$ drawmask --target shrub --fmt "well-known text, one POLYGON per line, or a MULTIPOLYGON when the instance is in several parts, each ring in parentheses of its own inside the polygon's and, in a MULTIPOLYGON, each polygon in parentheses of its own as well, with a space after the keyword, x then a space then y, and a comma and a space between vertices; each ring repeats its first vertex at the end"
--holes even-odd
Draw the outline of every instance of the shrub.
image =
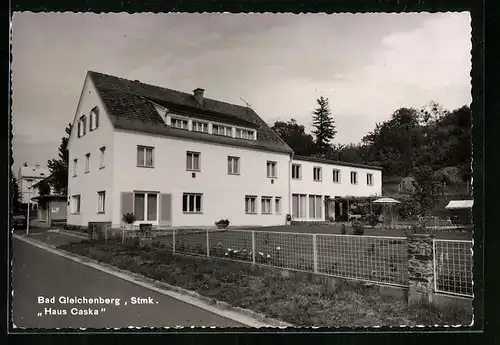
POLYGON ((132 213, 127 213, 123 215, 123 219, 125 223, 130 224, 134 223, 136 219, 135 215, 132 213))
POLYGON ((365 219, 367 223, 368 224, 373 227, 380 223, 379 219, 377 215, 373 213, 367 214, 365 219))
POLYGON ((227 219, 220 219, 219 221, 215 222, 215 225, 218 227, 227 227, 230 223, 231 222, 227 219))
POLYGON ((292 222, 292 218, 291 214, 287 214, 286 217, 286 221, 290 222, 291 220, 292 222))
POLYGON ((354 234, 357 235, 363 235, 364 233, 364 227, 358 222, 353 222, 354 234))

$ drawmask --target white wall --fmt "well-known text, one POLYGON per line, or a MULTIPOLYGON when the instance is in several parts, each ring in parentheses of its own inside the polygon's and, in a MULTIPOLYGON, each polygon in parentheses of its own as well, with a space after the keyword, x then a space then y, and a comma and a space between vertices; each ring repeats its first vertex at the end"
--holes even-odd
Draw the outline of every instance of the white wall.
MULTIPOLYGON (((293 160, 291 165, 296 164, 301 165, 301 175, 300 179, 291 179, 291 193, 296 194, 311 195, 330 196, 330 198, 338 197, 355 196, 359 197, 364 196, 378 196, 382 194, 382 171, 377 169, 371 169, 345 166, 298 160, 293 160), (313 167, 321 167, 321 181, 315 181, 313 177, 313 167), (350 174, 351 170, 357 172, 358 176, 358 184, 351 184, 350 174), (340 179, 339 183, 333 182, 333 169, 340 170, 340 179), (373 174, 373 186, 367 185, 366 174, 369 173, 373 174)), ((325 207, 322 203, 322 214, 324 220, 325 218, 325 207)), ((306 215, 309 210, 309 201, 307 198, 306 209, 306 215)), ((302 221, 308 219, 298 219, 302 221)))
POLYGON ((366 196, 381 195, 382 189, 382 170, 353 167, 311 162, 307 161, 293 160, 291 164, 297 164, 301 165, 301 171, 302 175, 300 180, 291 179, 291 190, 293 194, 304 194, 327 195, 331 197, 340 196, 340 197, 351 196, 366 196), (313 176, 313 167, 321 167, 322 173, 322 182, 314 181, 313 176), (358 172, 358 184, 351 184, 350 175, 351 170, 358 172), (340 169, 340 183, 334 183, 333 181, 333 169, 340 169), (373 186, 368 186, 366 182, 366 173, 373 173, 373 186))
POLYGON ((90 79, 87 77, 85 81, 72 130, 69 145, 68 198, 72 201, 71 196, 76 195, 81 195, 81 209, 79 214, 73 214, 72 204, 68 205, 67 224, 87 226, 89 221, 111 221, 111 206, 113 202, 112 184, 113 161, 112 157, 113 147, 113 137, 114 133, 112 125, 106 113, 103 105, 90 79), (89 113, 96 105, 99 109, 99 127, 93 131, 89 131, 89 113), (83 114, 87 115, 87 125, 86 134, 78 139, 77 132, 77 122, 83 114), (106 191, 106 208, 104 214, 98 214, 98 191, 106 191), (104 145, 106 149, 104 168, 100 169, 100 149, 104 145), (86 153, 90 153, 90 172, 85 173, 85 157, 86 153), (77 177, 73 177, 73 161, 76 157, 78 161, 77 177))
POLYGON ((213 226, 214 222, 222 218, 228 218, 231 225, 276 225, 285 224, 285 216, 288 212, 288 201, 289 155, 192 141, 153 136, 121 131, 116 131, 115 135, 114 174, 114 200, 118 201, 113 204, 113 225, 118 225, 122 219, 120 200, 120 192, 131 192, 135 190, 155 191, 172 194, 172 226, 213 226), (184 192, 203 193, 202 206, 203 210, 202 214, 184 214, 182 208, 182 196, 184 192), (137 145, 154 146, 154 168, 137 167, 137 145), (281 197, 281 214, 274 214, 274 203, 272 215, 261 215, 261 196, 281 197), (196 172, 196 178, 192 178, 192 171, 186 171, 186 151, 200 152, 201 172, 196 172), (227 156, 240 156, 240 175, 227 175, 227 156), (257 214, 253 215, 245 214, 245 195, 257 195, 257 214), (266 173, 266 162, 269 160, 278 162, 278 176, 272 184, 266 173))

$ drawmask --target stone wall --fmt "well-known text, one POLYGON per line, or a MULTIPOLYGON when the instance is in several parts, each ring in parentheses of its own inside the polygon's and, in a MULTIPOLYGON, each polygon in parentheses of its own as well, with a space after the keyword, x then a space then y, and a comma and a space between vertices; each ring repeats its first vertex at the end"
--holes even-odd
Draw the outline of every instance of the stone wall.
POLYGON ((421 303, 433 303, 434 291, 434 272, 433 249, 433 243, 434 235, 426 234, 415 234, 408 236, 408 278, 409 286, 408 301, 410 304, 421 303))

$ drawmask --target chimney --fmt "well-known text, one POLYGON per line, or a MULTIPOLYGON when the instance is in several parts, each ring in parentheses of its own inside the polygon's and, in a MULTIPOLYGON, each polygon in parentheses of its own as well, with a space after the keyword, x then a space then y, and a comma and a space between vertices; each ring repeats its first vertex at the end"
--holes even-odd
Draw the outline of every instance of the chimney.
POLYGON ((193 94, 196 101, 199 105, 203 105, 204 92, 205 90, 200 88, 196 88, 198 89, 193 90, 193 94))

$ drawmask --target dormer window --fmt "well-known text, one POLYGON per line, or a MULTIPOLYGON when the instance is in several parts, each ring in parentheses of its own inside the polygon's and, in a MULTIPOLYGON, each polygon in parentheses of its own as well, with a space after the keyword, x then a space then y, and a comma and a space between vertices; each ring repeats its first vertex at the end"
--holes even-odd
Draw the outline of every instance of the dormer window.
POLYGON ((171 118, 171 127, 176 128, 188 130, 188 120, 176 118, 171 118))
POLYGON ((212 134, 213 134, 232 137, 232 127, 228 126, 219 125, 213 124, 212 127, 212 134))
POLYGON ((249 130, 237 128, 235 131, 235 137, 238 138, 242 139, 253 140, 255 132, 253 130, 249 130))
POLYGON ((192 124, 192 131, 207 133, 208 133, 208 123, 203 122, 193 121, 192 124))
POLYGON ((78 137, 81 137, 85 135, 86 133, 86 116, 84 115, 82 116, 81 116, 79 121, 78 124, 78 137))
POLYGON ((99 111, 98 107, 94 107, 91 111, 90 114, 90 118, 89 123, 90 127, 90 131, 92 131, 98 128, 99 124, 99 111))

